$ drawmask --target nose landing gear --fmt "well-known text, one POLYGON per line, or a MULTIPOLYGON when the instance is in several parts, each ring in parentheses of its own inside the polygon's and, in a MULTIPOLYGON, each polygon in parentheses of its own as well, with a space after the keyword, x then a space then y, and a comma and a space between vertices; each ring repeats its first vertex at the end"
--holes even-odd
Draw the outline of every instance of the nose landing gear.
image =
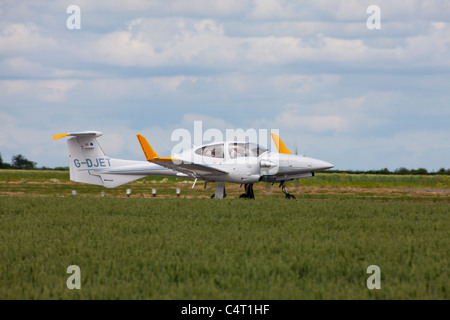
POLYGON ((250 199, 255 199, 254 193, 253 190, 253 183, 249 183, 245 184, 245 193, 241 194, 239 198, 250 199))
POLYGON ((294 195, 290 194, 287 190, 287 188, 284 181, 282 181, 279 186, 280 187, 282 188, 282 191, 285 195, 287 200, 288 199, 294 199, 295 201, 296 197, 294 195))

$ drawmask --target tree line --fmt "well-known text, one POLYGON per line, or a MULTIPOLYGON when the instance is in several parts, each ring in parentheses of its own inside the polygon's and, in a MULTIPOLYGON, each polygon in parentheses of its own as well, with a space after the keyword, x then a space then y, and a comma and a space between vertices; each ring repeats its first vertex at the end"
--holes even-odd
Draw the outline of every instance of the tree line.
POLYGON ((59 167, 53 168, 41 167, 37 168, 37 163, 29 160, 24 156, 20 154, 12 156, 12 160, 11 163, 7 163, 3 161, 1 154, 0 155, 0 169, 14 169, 35 170, 69 170, 69 168, 67 167, 59 167))
POLYGON ((409 169, 403 167, 390 171, 389 169, 385 168, 378 170, 369 170, 365 171, 359 170, 353 171, 355 170, 328 170, 324 172, 333 173, 339 173, 360 174, 377 174, 390 175, 388 174, 397 175, 450 175, 450 169, 441 168, 437 171, 429 171, 424 168, 413 169, 409 169))

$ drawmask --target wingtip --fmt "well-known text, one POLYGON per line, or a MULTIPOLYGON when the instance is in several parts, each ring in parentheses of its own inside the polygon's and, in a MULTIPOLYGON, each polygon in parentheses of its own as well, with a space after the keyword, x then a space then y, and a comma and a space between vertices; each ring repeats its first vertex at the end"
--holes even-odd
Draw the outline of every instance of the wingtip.
POLYGON ((148 161, 151 161, 156 159, 160 157, 157 154, 150 145, 145 137, 139 134, 138 134, 136 135, 143 151, 145 156, 148 161))

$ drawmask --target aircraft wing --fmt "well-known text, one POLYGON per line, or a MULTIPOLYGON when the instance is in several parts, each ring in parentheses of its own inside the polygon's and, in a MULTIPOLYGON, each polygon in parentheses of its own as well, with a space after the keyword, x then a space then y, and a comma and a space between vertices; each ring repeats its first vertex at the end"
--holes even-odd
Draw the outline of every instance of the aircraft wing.
POLYGON ((206 177, 227 174, 228 172, 212 167, 206 165, 183 161, 173 158, 173 162, 166 162, 150 161, 150 162, 158 164, 167 168, 169 168, 175 171, 178 171, 192 177, 206 177))
POLYGON ((171 157, 159 157, 150 145, 144 136, 138 134, 137 137, 140 143, 146 157, 148 161, 179 172, 192 177, 198 178, 209 177, 226 174, 229 172, 222 170, 207 165, 190 162, 171 157))

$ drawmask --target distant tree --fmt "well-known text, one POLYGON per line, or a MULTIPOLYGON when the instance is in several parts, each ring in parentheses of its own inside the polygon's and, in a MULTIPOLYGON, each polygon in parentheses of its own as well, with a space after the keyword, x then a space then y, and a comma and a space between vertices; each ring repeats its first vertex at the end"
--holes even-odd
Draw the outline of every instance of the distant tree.
POLYGON ((423 168, 419 168, 417 169, 413 169, 409 172, 411 172, 411 174, 416 175, 427 175, 428 173, 427 169, 423 168))
POLYGON ((1 154, 0 155, 0 169, 6 169, 11 167, 12 166, 8 163, 3 162, 3 160, 1 154))
POLYGON ((24 157, 24 156, 20 154, 18 155, 14 155, 12 158, 12 167, 18 169, 35 169, 36 167, 36 163, 29 160, 24 157))
POLYGON ((403 167, 396 169, 395 172, 397 174, 403 175, 408 174, 411 172, 407 169, 403 167))
POLYGON ((56 167, 52 170, 63 171, 68 171, 71 169, 68 167, 56 167))

